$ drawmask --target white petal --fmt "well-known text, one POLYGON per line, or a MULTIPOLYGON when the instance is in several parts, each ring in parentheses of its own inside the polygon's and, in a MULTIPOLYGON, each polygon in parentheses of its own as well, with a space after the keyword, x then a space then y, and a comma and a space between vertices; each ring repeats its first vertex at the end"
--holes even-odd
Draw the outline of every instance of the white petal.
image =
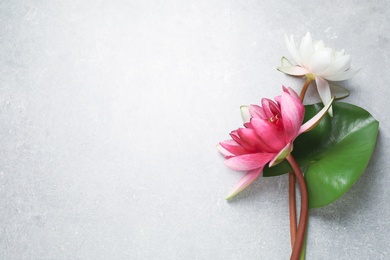
POLYGON ((332 49, 328 48, 325 48, 313 54, 310 59, 309 67, 314 74, 320 75, 328 69, 332 61, 332 57, 333 53, 332 49))
POLYGON ((299 46, 299 55, 301 59, 303 67, 307 67, 311 56, 314 52, 314 48, 311 36, 309 32, 307 32, 307 33, 302 39, 299 46))
POLYGON ((305 75, 310 73, 310 71, 302 67, 298 66, 292 66, 288 67, 278 67, 277 69, 282 72, 291 75, 296 76, 300 76, 305 75))
POLYGON ((286 34, 285 36, 285 40, 288 51, 290 54, 292 58, 297 64, 301 64, 301 60, 299 56, 297 48, 292 35, 290 37, 290 41, 287 36, 286 34))
POLYGON ((359 69, 353 69, 351 68, 347 70, 336 74, 329 76, 324 77, 328 80, 335 81, 341 81, 346 80, 351 78, 361 70, 359 69))
POLYGON ((346 97, 349 96, 349 92, 343 88, 340 87, 330 83, 328 83, 330 87, 331 92, 331 96, 335 97, 335 99, 341 99, 346 97))
POLYGON ((344 55, 345 55, 345 50, 343 49, 340 51, 336 51, 335 54, 335 58, 338 58, 344 55))
POLYGON ((293 66, 295 65, 291 63, 287 58, 283 56, 281 60, 281 66, 283 67, 288 66, 286 67, 293 66))
POLYGON ((316 52, 326 47, 325 46, 325 45, 323 41, 317 41, 315 42, 314 43, 314 48, 315 52, 316 52))
POLYGON ((241 113, 241 114, 243 121, 244 124, 250 122, 250 120, 251 116, 249 112, 249 108, 248 106, 244 106, 244 105, 240 107, 241 113))
MULTIPOLYGON (((320 97, 324 105, 328 104, 332 98, 331 99, 331 95, 330 88, 328 82, 324 79, 320 77, 316 77, 317 90, 318 90, 320 97)), ((331 116, 333 115, 332 107, 330 107, 328 111, 331 116)))
POLYGON ((333 61, 329 66, 328 70, 323 73, 322 74, 323 77, 331 76, 337 73, 343 72, 349 69, 349 68, 351 64, 351 60, 350 55, 344 55, 334 60, 333 61))

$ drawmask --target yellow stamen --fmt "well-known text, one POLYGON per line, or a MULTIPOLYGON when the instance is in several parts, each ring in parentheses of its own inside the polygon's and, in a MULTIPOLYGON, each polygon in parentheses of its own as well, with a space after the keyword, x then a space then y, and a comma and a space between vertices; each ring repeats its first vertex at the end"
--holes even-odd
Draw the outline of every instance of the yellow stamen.
POLYGON ((269 117, 269 122, 273 123, 277 121, 278 119, 279 121, 279 114, 278 114, 274 116, 270 118, 269 117))

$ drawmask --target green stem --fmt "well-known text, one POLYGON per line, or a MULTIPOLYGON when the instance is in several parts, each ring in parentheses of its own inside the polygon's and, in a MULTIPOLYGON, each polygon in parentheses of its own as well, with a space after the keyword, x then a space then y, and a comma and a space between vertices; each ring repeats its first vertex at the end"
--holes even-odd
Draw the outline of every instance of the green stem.
POLYGON ((296 238, 293 247, 291 256, 291 260, 298 260, 301 253, 304 241, 307 224, 308 214, 308 193, 305 181, 299 166, 291 154, 289 154, 286 158, 290 164, 296 176, 298 184, 300 189, 301 199, 301 204, 299 221, 296 238))
POLYGON ((307 241, 307 232, 304 240, 304 243, 302 247, 302 249, 299 260, 305 260, 306 251, 307 241))

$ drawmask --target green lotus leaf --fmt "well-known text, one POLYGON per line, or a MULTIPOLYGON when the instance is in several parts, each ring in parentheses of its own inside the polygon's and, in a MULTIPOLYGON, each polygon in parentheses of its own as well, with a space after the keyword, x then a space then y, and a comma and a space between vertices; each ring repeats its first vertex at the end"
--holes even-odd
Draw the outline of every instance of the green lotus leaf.
MULTIPOLYGON (((294 143, 294 149, 292 153, 297 162, 304 170, 304 174, 309 194, 309 207, 312 208, 322 207, 340 198, 344 193, 348 191, 361 175, 366 167, 372 155, 375 146, 379 124, 367 111, 359 107, 349 104, 341 102, 334 102, 333 107, 334 115, 331 119, 327 114, 323 119, 313 130, 303 134, 296 139, 294 143)), ((271 168, 267 167, 264 170, 263 175, 267 177, 279 175, 292 171, 286 160, 281 163, 271 168)), ((305 122, 321 110, 323 104, 306 105, 305 122)))

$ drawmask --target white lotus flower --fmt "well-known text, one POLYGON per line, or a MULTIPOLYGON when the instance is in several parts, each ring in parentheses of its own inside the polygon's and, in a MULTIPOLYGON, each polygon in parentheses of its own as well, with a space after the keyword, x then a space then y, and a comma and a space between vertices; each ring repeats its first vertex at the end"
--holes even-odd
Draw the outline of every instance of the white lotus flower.
MULTIPOLYGON (((302 39, 299 45, 297 47, 291 34, 290 39, 285 35, 285 39, 288 50, 294 62, 291 62, 284 57, 282 59, 282 66, 278 68, 278 70, 287 74, 295 76, 301 76, 306 75, 306 77, 315 80, 320 97, 324 104, 328 104, 332 97, 331 90, 337 92, 333 94, 338 98, 348 96, 348 92, 342 88, 331 85, 326 80, 335 81, 341 81, 349 79, 359 71, 351 68, 351 59, 350 55, 346 54, 344 50, 336 51, 332 48, 326 47, 323 41, 313 41, 309 32, 308 32, 302 39)), ((328 111, 332 116, 332 108, 328 111)))

